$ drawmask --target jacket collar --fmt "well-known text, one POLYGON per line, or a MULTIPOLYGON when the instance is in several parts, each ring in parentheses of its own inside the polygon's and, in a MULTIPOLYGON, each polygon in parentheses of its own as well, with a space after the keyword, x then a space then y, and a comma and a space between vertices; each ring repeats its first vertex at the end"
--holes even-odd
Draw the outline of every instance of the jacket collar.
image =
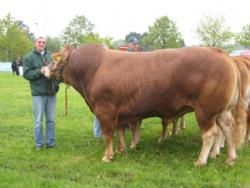
MULTIPOLYGON (((35 49, 34 47, 33 52, 38 55, 43 55, 41 53, 36 50, 36 47, 35 49)), ((43 56, 44 55, 47 54, 47 49, 45 47, 44 52, 43 56)))

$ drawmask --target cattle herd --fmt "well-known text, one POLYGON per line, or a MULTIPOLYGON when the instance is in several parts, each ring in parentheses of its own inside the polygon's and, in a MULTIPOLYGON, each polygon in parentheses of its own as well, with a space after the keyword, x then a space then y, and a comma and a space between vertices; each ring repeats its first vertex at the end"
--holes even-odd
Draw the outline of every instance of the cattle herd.
POLYGON ((118 147, 119 152, 124 151, 126 147, 124 138, 125 130, 124 124, 129 124, 133 135, 131 147, 136 147, 139 141, 139 125, 144 118, 153 117, 158 117, 162 119, 163 129, 161 140, 165 139, 167 122, 182 116, 187 113, 194 112, 199 127, 201 131, 202 144, 200 153, 195 163, 198 166, 206 164, 209 156, 216 159, 225 140, 227 151, 227 163, 232 165, 237 157, 236 152, 242 145, 250 140, 250 116, 249 112, 250 92, 250 60, 246 57, 231 57, 225 52, 219 48, 201 47, 190 47, 175 49, 163 49, 150 52, 129 52, 107 49, 97 45, 88 45, 77 48, 66 46, 58 52, 53 55, 53 60, 46 69, 45 76, 55 79, 59 79, 72 86, 78 91, 92 111, 100 121, 105 145, 105 151, 101 161, 108 162, 114 158, 113 141, 113 135, 117 130, 119 140, 118 147))

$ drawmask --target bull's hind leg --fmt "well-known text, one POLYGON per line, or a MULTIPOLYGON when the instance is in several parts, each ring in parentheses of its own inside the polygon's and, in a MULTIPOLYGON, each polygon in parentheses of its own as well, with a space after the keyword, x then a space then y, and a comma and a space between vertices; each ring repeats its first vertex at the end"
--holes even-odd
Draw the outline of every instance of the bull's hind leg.
POLYGON ((214 158, 216 158, 218 155, 219 157, 221 145, 223 141, 224 136, 220 128, 217 126, 217 136, 216 136, 214 144, 209 155, 209 157, 214 158))
POLYGON ((250 143, 250 110, 248 106, 247 117, 247 127, 245 141, 246 143, 250 143))
POLYGON ((245 142, 248 143, 250 143, 250 123, 248 123, 248 125, 247 129, 245 142))
POLYGON ((213 145, 215 140, 215 138, 217 134, 217 127, 214 121, 211 121, 207 123, 207 127, 210 127, 206 130, 202 130, 202 142, 203 140, 201 151, 199 155, 198 159, 195 163, 196 166, 201 166, 207 164, 207 162, 208 156, 213 145))
POLYGON ((230 111, 225 111, 227 112, 223 112, 219 117, 218 115, 217 121, 218 127, 219 125, 225 137, 226 142, 227 146, 227 158, 226 162, 231 165, 232 165, 235 159, 237 158, 236 153, 234 138, 233 133, 233 120, 232 115, 230 111))

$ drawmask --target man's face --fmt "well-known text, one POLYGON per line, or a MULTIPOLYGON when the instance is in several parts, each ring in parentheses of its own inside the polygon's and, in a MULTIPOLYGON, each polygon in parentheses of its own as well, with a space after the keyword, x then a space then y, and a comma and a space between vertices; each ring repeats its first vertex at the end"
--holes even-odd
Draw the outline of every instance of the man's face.
POLYGON ((35 43, 36 50, 39 52, 40 52, 44 51, 45 45, 46 47, 46 42, 45 38, 38 38, 35 43))

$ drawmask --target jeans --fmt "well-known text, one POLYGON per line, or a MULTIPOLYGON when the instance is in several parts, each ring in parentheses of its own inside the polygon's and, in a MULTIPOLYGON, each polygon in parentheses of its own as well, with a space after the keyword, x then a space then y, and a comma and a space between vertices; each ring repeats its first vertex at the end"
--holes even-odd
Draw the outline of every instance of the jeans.
POLYGON ((52 95, 54 96, 32 96, 32 103, 34 119, 34 135, 35 147, 41 147, 44 145, 43 128, 42 123, 43 125, 43 118, 45 113, 46 121, 46 145, 49 146, 54 146, 55 144, 55 115, 56 99, 56 95, 52 95))
POLYGON ((102 129, 101 129, 99 120, 95 117, 97 116, 94 116, 94 136, 97 137, 101 137, 102 135, 102 129))

